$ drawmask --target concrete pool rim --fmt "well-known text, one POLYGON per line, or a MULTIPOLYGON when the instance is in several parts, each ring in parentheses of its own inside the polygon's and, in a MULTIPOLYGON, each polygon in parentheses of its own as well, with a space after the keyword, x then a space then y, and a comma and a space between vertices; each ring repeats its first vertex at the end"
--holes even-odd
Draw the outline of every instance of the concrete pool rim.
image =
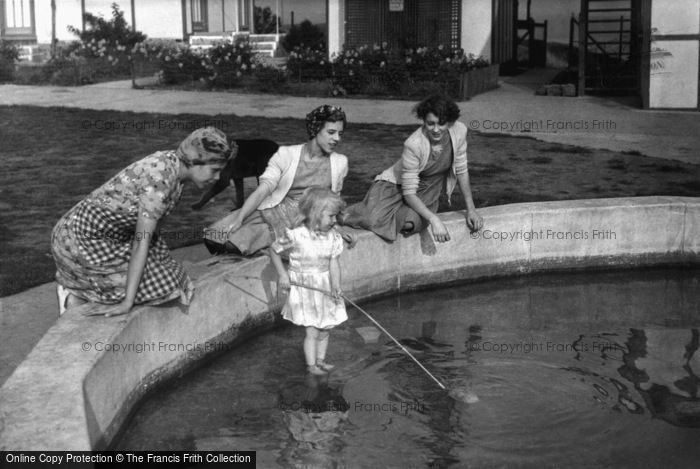
MULTIPOLYGON (((107 448, 139 400, 154 386, 179 374, 217 352, 217 343, 224 347, 274 325, 280 305, 276 297, 275 273, 266 256, 237 262, 224 258, 207 259, 193 266, 193 274, 197 279, 198 294, 187 312, 180 307, 143 307, 126 318, 84 318, 79 311, 68 311, 46 334, 0 389, 0 450, 98 450, 107 448), (153 350, 137 352, 137 345, 154 344, 153 350)), ((435 249, 418 235, 388 244, 370 232, 362 232, 357 247, 342 254, 344 292, 355 301, 384 294, 463 280, 473 280, 540 271, 700 263, 700 198, 651 196, 647 197, 516 204, 479 209, 485 220, 485 231, 475 237, 466 230, 462 212, 441 213, 453 240, 435 249), (551 238, 525 240, 523 233, 541 233, 556 232, 551 238), (593 231, 606 233, 592 240, 593 231), (500 234, 487 237, 486 230, 500 234)))

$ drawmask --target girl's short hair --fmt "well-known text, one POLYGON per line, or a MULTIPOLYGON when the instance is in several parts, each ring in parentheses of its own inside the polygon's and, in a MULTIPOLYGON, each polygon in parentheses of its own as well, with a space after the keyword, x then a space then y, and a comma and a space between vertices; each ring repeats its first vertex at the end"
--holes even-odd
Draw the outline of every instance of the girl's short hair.
POLYGON ((417 117, 424 121, 428 114, 432 113, 438 118, 440 125, 454 122, 460 117, 460 110, 456 103, 450 98, 444 95, 436 94, 426 98, 415 106, 413 110, 417 117))
POLYGON ((321 214, 325 210, 329 210, 339 212, 345 208, 345 203, 340 196, 329 189, 318 186, 311 186, 305 190, 299 202, 299 209, 301 216, 299 224, 304 223, 312 229, 314 229, 318 226, 321 214))

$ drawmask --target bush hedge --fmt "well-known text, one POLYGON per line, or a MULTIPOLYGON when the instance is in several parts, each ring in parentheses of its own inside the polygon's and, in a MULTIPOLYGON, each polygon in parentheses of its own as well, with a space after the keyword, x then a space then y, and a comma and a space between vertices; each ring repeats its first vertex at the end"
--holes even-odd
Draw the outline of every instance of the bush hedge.
POLYGON ((9 42, 4 40, 0 40, 0 82, 6 82, 13 81, 15 77, 15 65, 19 59, 19 48, 9 42))

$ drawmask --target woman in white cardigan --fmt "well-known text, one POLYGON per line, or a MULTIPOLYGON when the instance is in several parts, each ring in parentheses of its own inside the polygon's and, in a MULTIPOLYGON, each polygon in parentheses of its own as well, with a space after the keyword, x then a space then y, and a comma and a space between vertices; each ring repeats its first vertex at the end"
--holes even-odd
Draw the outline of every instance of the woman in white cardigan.
POLYGON ((402 157, 392 166, 376 177, 363 201, 347 208, 340 222, 348 226, 370 230, 388 241, 394 241, 399 234, 408 235, 415 233, 429 226, 436 241, 445 242, 451 238, 448 231, 437 214, 439 199, 444 187, 448 200, 458 182, 466 207, 466 221, 469 229, 475 231, 482 228, 483 219, 476 211, 472 197, 467 166, 467 127, 457 120, 460 114, 459 107, 449 98, 439 95, 433 95, 418 103, 414 109, 415 114, 424 122, 404 143, 402 157))
POLYGON ((212 253, 226 252, 250 255, 270 246, 274 240, 284 234, 284 229, 294 227, 299 214, 298 201, 305 189, 311 186, 322 186, 339 194, 348 171, 347 157, 334 151, 340 142, 346 125, 346 117, 341 108, 324 104, 306 115, 306 126, 309 139, 305 144, 280 147, 270 160, 266 169, 259 179, 259 186, 246 200, 242 208, 221 219, 207 229, 205 235, 205 243, 212 253))

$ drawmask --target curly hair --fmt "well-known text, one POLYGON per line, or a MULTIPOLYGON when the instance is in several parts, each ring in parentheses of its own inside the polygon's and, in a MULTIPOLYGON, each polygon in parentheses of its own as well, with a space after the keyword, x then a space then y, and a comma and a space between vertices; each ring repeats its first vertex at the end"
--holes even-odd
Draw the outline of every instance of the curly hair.
POLYGON ((307 114, 306 119, 306 128, 309 139, 312 139, 323 129, 326 122, 343 122, 343 130, 347 125, 347 120, 345 112, 340 107, 329 105, 322 105, 307 114))
POLYGON ((321 215, 324 210, 328 210, 338 212, 345 208, 345 203, 339 195, 329 189, 318 186, 311 186, 304 191, 299 202, 299 209, 301 216, 299 223, 304 223, 312 230, 318 227, 321 215))
POLYGON ((431 113, 437 117, 440 125, 454 122, 460 117, 460 110, 456 103, 450 98, 444 95, 436 94, 428 97, 423 100, 416 105, 413 110, 417 117, 422 120, 426 119, 428 114, 431 113))

